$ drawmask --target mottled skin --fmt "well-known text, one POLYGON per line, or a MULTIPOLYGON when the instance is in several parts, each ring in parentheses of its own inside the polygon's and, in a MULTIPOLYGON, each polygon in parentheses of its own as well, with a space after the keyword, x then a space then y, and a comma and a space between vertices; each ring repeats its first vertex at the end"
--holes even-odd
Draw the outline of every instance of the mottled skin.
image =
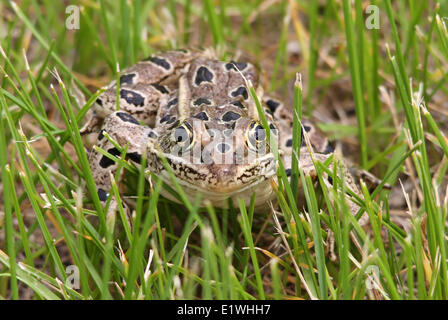
MULTIPOLYGON (((116 156, 121 154, 104 135, 106 131, 120 146, 128 145, 127 157, 138 165, 143 151, 147 153, 148 169, 172 186, 171 181, 161 162, 161 155, 165 156, 188 197, 193 200, 197 192, 203 193, 203 198, 212 202, 215 206, 224 207, 229 197, 234 201, 242 197, 248 204, 252 193, 256 192, 256 207, 260 210, 269 208, 268 202, 275 199, 272 186, 276 181, 276 163, 263 135, 259 134, 260 123, 254 103, 248 93, 244 78, 252 83, 255 89, 259 87, 258 74, 253 65, 241 62, 237 63, 217 61, 210 52, 191 52, 181 50, 159 53, 123 71, 120 80, 120 92, 119 111, 116 111, 116 83, 112 82, 95 104, 94 116, 84 129, 84 133, 92 131, 102 125, 97 144, 101 148, 116 156), (192 150, 191 154, 182 158, 173 154, 173 150, 192 150), (262 156, 254 156, 254 151, 264 146, 268 152, 262 156), (202 156, 198 159, 193 150, 199 150, 202 156), (227 163, 221 163, 226 157, 227 163)), ((279 147, 287 173, 290 173, 292 150, 292 112, 279 101, 262 94, 260 98, 266 111, 266 117, 273 133, 279 137, 279 147)), ((101 202, 106 202, 111 186, 111 173, 115 174, 117 164, 93 148, 89 159, 101 202)), ((312 147, 315 160, 324 161, 334 152, 327 140, 310 121, 304 120, 303 125, 312 147)), ((300 166, 307 175, 315 176, 315 170, 307 146, 302 138, 300 166)), ((358 188, 348 170, 344 177, 350 189, 359 194, 358 188)), ((358 207, 352 203, 351 210, 356 214, 358 207)), ((177 202, 167 191, 164 196, 177 202)), ((115 209, 116 203, 112 200, 110 212, 115 209)))

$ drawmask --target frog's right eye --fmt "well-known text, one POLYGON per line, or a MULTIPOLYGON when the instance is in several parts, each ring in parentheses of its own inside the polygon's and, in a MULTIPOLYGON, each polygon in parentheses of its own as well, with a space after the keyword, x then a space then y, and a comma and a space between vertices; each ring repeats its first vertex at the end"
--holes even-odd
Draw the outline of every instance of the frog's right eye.
POLYGON ((258 150, 259 145, 266 141, 266 133, 263 127, 260 122, 254 121, 249 125, 249 126, 246 133, 246 143, 251 150, 256 151, 258 150))
POLYGON ((193 145, 193 130, 191 126, 188 122, 184 122, 174 130, 173 135, 173 140, 183 149, 187 149, 193 145))

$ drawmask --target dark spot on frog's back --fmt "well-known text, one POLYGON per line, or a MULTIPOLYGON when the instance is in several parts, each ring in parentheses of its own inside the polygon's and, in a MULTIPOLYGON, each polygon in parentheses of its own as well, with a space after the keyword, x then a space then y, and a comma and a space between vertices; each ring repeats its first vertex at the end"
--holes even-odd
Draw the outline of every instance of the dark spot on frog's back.
POLYGON ((129 114, 125 112, 117 112, 116 114, 122 121, 131 123, 136 124, 138 125, 139 123, 136 119, 129 114))
POLYGON ((170 130, 176 127, 181 123, 179 122, 181 121, 177 120, 173 123, 173 121, 171 121, 169 122, 174 124, 170 124, 172 125, 167 128, 170 130))
POLYGON ((167 115, 166 115, 160 119, 160 123, 167 122, 169 120, 171 116, 169 114, 167 115))
MULTIPOLYGON (((288 139, 285 144, 286 147, 292 147, 293 143, 293 139, 288 139)), ((306 146, 306 142, 303 136, 303 132, 302 131, 301 138, 301 146, 306 146)))
MULTIPOLYGON (((103 156, 99 163, 102 168, 106 168, 114 164, 115 162, 111 159, 104 155, 103 156)), ((121 154, 118 149, 114 148, 110 148, 112 149, 108 149, 107 152, 114 156, 118 156, 121 154)))
POLYGON ((168 109, 172 107, 172 106, 177 104, 178 102, 178 98, 174 98, 173 100, 169 101, 167 105, 166 104, 166 109, 168 109))
POLYGON ((264 110, 266 114, 268 114, 272 116, 274 115, 272 111, 268 108, 265 108, 264 110))
POLYGON ((246 107, 239 101, 234 101, 232 102, 231 103, 231 104, 243 109, 246 107))
POLYGON ((208 121, 209 119, 208 115, 204 112, 201 112, 197 114, 193 117, 204 121, 208 121))
POLYGON ((105 130, 103 130, 105 129, 101 130, 99 134, 97 139, 99 140, 97 141, 101 141, 104 137, 105 130))
POLYGON ((133 79, 135 76, 135 74, 124 74, 126 75, 121 75, 120 78, 120 85, 127 84, 131 84, 133 83, 133 79))
POLYGON ((158 137, 156 133, 152 130, 151 129, 148 133, 148 137, 152 138, 154 139, 158 137))
POLYGON ((279 107, 280 103, 271 99, 267 100, 266 104, 273 114, 275 111, 278 107, 279 107))
POLYGON ((143 106, 144 104, 144 97, 136 92, 124 89, 120 89, 120 97, 126 101, 127 103, 132 104, 136 106, 143 106))
POLYGON ((233 121, 234 121, 240 118, 241 116, 241 115, 232 111, 228 111, 222 116, 222 120, 226 122, 233 121))
POLYGON ((200 66, 196 72, 195 83, 198 87, 202 82, 212 82, 213 76, 212 72, 206 67, 204 66, 200 66))
POLYGON ((133 152, 131 153, 127 153, 127 156, 133 161, 137 163, 141 163, 142 158, 141 154, 140 154, 137 152, 133 152))
POLYGON ((162 86, 164 85, 152 84, 152 86, 160 92, 164 94, 168 94, 169 92, 166 87, 162 86))
POLYGON ((162 123, 166 122, 166 124, 170 124, 174 123, 177 119, 176 116, 172 116, 168 114, 169 115, 166 115, 160 119, 160 123, 162 123))
POLYGON ((170 118, 167 122, 167 124, 171 124, 175 122, 177 118, 174 116, 170 118))
POLYGON ((97 193, 100 200, 101 201, 106 201, 108 197, 108 195, 106 191, 100 188, 98 188, 97 193))
POLYGON ((245 87, 241 86, 242 87, 239 87, 235 90, 231 92, 231 96, 234 97, 243 96, 244 99, 248 99, 248 93, 245 87))
POLYGON ((143 61, 150 61, 158 66, 159 66, 167 70, 169 70, 171 67, 170 63, 166 60, 165 59, 153 56, 146 59, 143 61))
POLYGON ((211 105, 211 101, 209 99, 205 98, 200 98, 196 99, 193 103, 195 106, 199 106, 203 104, 210 105, 211 105))
POLYGON ((247 63, 245 62, 237 62, 231 61, 231 62, 226 64, 225 66, 228 71, 233 70, 237 71, 237 68, 239 71, 243 71, 247 67, 247 63))
POLYGON ((335 149, 334 148, 330 143, 331 142, 327 142, 327 144, 323 152, 325 154, 329 154, 333 153, 335 149))

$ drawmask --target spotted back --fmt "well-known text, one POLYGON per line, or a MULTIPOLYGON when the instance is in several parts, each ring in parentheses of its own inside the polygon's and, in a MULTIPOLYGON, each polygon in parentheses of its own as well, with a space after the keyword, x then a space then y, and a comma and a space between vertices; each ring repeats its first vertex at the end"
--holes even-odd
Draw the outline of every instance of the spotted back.
POLYGON ((178 89, 170 92, 168 97, 161 106, 158 111, 155 127, 161 132, 167 130, 179 121, 183 121, 187 119, 203 121, 204 130, 213 129, 228 132, 224 130, 234 130, 237 122, 241 119, 249 117, 248 107, 249 97, 243 76, 254 84, 258 85, 258 75, 253 65, 249 63, 235 62, 224 62, 204 57, 199 57, 191 62, 183 77, 179 82, 178 89), (180 115, 182 110, 184 114, 180 115))
POLYGON ((245 86, 245 82, 242 75, 248 80, 252 82, 255 87, 258 83, 258 75, 252 64, 248 63, 243 63, 225 62, 203 58, 199 58, 192 62, 187 75, 188 82, 190 85, 191 93, 192 107, 197 106, 201 101, 200 99, 211 105, 218 106, 222 106, 226 104, 247 102, 249 97, 245 86), (238 67, 240 72, 236 71, 238 67))

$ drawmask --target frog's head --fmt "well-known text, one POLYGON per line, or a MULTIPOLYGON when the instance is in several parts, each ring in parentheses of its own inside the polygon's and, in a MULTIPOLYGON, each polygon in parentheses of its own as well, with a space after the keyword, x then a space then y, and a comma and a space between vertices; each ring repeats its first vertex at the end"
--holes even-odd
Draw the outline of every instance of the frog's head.
MULTIPOLYGON (((179 183, 185 188, 206 194, 218 194, 222 196, 231 196, 244 190, 253 190, 255 186, 270 179, 276 172, 276 159, 267 140, 267 135, 260 122, 234 109, 225 109, 220 117, 212 117, 212 111, 203 110, 199 113, 184 119, 174 124, 159 135, 150 146, 149 151, 155 161, 149 161, 156 164, 152 169, 170 185, 168 173, 163 167, 161 157, 165 157, 179 183)), ((271 139, 277 139, 278 132, 276 126, 270 122, 271 139)))

